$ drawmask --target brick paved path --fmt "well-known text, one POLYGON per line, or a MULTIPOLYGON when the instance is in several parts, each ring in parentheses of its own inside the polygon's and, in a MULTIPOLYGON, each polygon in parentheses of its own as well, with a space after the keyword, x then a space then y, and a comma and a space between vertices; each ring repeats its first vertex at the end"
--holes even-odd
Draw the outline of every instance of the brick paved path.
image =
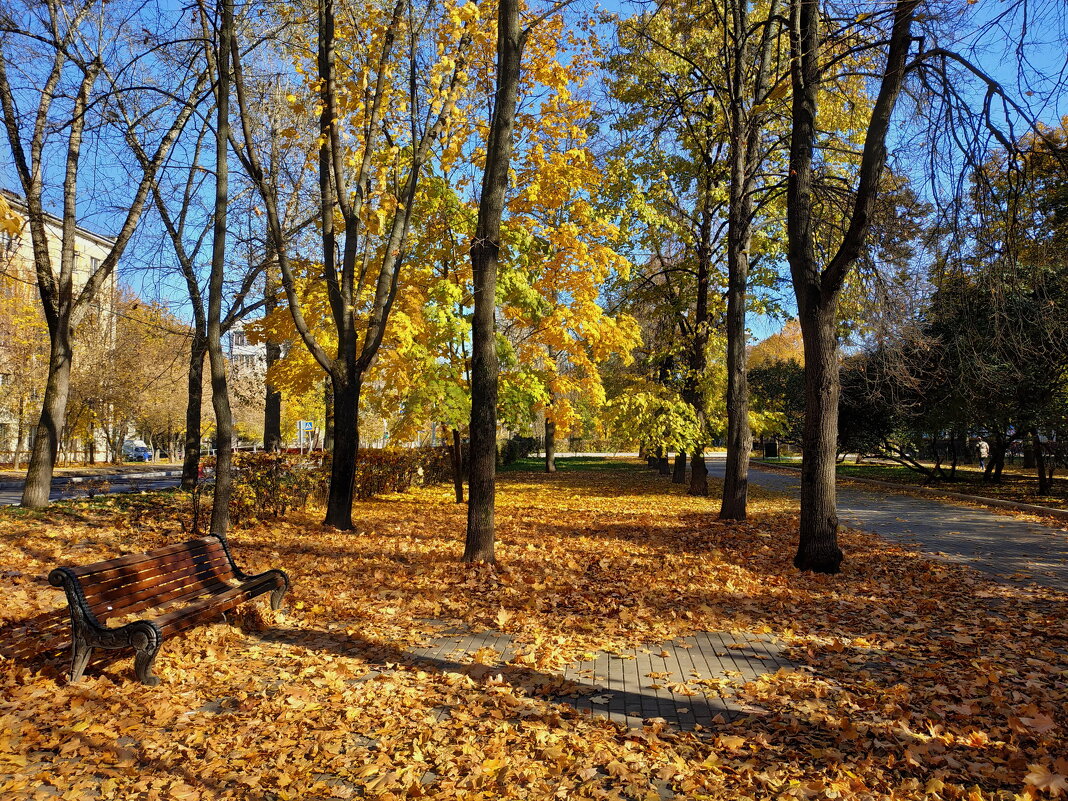
MULTIPOLYGON (((1001 580, 1015 583, 1031 581, 1055 589, 1068 590, 1068 533, 1062 528, 1052 527, 975 507, 964 506, 927 497, 884 492, 841 483, 838 488, 839 517, 845 525, 876 533, 890 541, 908 546, 931 556, 969 565, 1001 580)), ((766 471, 753 464, 750 470, 750 483, 798 497, 800 484, 799 473, 779 473, 766 471)), ((713 458, 706 461, 711 475, 723 477, 724 460, 713 458)))
POLYGON ((412 651, 413 661, 436 669, 462 671, 477 675, 500 674, 540 695, 633 727, 639 727, 644 719, 662 717, 671 725, 697 731, 740 715, 760 712, 736 698, 735 688, 766 673, 790 666, 779 643, 772 638, 745 632, 703 632, 666 643, 649 645, 614 654, 600 652, 557 673, 543 673, 507 664, 517 653, 509 635, 494 631, 471 633, 451 631, 412 651))

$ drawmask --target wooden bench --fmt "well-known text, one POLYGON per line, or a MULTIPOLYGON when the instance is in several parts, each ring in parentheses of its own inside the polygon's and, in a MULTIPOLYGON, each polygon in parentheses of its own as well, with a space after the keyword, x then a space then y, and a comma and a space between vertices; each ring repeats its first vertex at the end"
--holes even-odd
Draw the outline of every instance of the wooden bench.
POLYGON ((250 577, 236 566, 224 537, 212 536, 83 566, 62 566, 49 573, 49 583, 65 590, 70 613, 72 632, 70 681, 80 679, 94 648, 116 649, 132 647, 135 651, 135 674, 140 681, 151 686, 160 682, 151 670, 163 638, 213 619, 249 599, 270 591, 272 608, 277 609, 289 585, 288 577, 282 570, 270 570, 250 577), (108 621, 113 619, 118 625, 109 628, 108 621))

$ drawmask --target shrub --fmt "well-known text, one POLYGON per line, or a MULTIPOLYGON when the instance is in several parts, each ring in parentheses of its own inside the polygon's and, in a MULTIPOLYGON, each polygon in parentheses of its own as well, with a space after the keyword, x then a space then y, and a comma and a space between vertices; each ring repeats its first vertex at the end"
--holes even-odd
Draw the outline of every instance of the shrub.
POLYGON ((246 520, 281 518, 291 509, 305 507, 310 499, 321 494, 323 481, 329 482, 329 473, 322 470, 323 460, 321 456, 311 455, 303 457, 286 454, 261 452, 257 453, 234 453, 233 482, 230 503, 231 520, 236 524, 246 520))
POLYGON ((517 437, 513 436, 504 443, 500 448, 499 453, 499 457, 502 464, 507 465, 511 464, 530 455, 537 448, 537 443, 535 439, 531 437, 517 437))
MULTIPOLYGON (((291 509, 306 507, 309 502, 325 503, 330 481, 329 455, 315 454, 300 456, 293 453, 235 453, 233 483, 230 504, 231 520, 236 526, 253 521, 282 518, 291 509)), ((358 454, 354 486, 354 499, 365 500, 389 492, 406 492, 411 486, 450 481, 452 476, 451 454, 447 447, 433 448, 413 448, 361 449, 358 454)))
POLYGON ((444 447, 429 448, 405 448, 361 449, 357 458, 357 467, 354 486, 354 498, 364 500, 389 492, 405 492, 414 485, 445 482, 451 479, 451 457, 449 449, 444 447))

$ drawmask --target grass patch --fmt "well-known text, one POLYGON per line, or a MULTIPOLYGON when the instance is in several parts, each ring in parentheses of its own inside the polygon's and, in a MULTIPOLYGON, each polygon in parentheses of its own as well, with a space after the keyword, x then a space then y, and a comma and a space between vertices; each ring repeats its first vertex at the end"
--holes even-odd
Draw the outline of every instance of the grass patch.
MULTIPOLYGON (((614 470, 636 470, 649 469, 645 462, 637 460, 632 457, 556 457, 555 462, 557 471, 562 472, 601 470, 609 469, 614 470)), ((535 472, 545 472, 545 460, 543 456, 523 458, 509 465, 505 465, 499 468, 499 472, 510 473, 535 472)))

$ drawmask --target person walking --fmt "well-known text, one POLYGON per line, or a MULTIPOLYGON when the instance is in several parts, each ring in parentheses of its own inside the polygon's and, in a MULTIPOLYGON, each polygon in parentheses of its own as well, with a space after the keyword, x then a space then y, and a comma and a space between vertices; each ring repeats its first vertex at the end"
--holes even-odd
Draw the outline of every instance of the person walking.
POLYGON ((990 450, 989 445, 982 437, 977 442, 976 447, 980 471, 985 470, 986 460, 988 459, 990 450))

